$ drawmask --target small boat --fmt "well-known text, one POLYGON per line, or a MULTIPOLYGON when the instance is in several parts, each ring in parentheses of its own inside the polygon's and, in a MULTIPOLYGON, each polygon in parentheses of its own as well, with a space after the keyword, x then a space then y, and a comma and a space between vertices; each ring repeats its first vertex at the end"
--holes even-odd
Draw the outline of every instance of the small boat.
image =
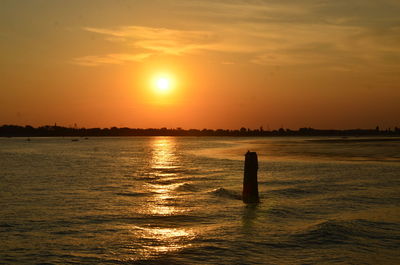
POLYGON ((72 139, 70 140, 74 142, 79 141, 79 139, 72 139))

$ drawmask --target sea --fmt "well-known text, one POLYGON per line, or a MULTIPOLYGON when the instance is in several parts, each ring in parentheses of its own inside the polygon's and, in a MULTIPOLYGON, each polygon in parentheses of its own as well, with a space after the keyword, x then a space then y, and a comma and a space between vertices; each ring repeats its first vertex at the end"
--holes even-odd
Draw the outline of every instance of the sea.
POLYGON ((219 264, 400 264, 400 138, 354 137, 267 137, 262 138, 226 137, 101 137, 75 138, 71 137, 23 138, 0 138, 0 264, 219 264), (257 153, 259 161, 258 177, 260 200, 259 204, 244 204, 241 199, 245 153, 249 150, 257 153))

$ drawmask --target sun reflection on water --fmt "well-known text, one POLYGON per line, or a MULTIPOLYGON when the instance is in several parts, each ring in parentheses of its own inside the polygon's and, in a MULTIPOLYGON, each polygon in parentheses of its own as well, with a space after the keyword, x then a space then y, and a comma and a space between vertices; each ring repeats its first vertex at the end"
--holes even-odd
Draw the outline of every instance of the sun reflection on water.
POLYGON ((172 169, 176 169, 177 167, 176 147, 176 143, 174 138, 166 137, 162 137, 160 138, 155 138, 151 144, 152 152, 152 159, 151 164, 152 162, 151 168, 157 170, 166 171, 165 173, 169 174, 173 174, 172 169), (172 173, 168 172, 170 169, 172 173))
POLYGON ((135 234, 135 236, 152 243, 145 245, 141 252, 143 258, 148 258, 173 251, 177 251, 187 247, 191 247, 191 244, 187 242, 195 236, 194 231, 190 229, 172 228, 148 227, 144 227, 134 226, 131 231, 135 234))
MULTIPOLYGON (((179 157, 176 151, 176 139, 171 137, 158 137, 153 139, 150 146, 151 150, 150 164, 149 168, 153 177, 151 181, 146 183, 145 187, 152 195, 145 203, 142 208, 142 213, 150 217, 167 218, 181 214, 188 210, 183 207, 178 207, 182 199, 176 191, 176 188, 183 184, 179 181, 181 167, 179 157)), ((159 219, 159 227, 145 226, 135 226, 133 232, 149 243, 145 245, 142 254, 144 257, 157 255, 179 250, 190 246, 190 240, 195 237, 195 233, 192 229, 185 227, 171 227, 171 222, 166 219, 167 223, 163 223, 163 219, 159 219)))
POLYGON ((169 137, 156 137, 151 144, 151 162, 150 167, 155 180, 151 183, 147 183, 146 187, 150 192, 154 194, 149 200, 146 209, 144 209, 148 214, 157 215, 171 215, 180 212, 173 204, 175 198, 176 198, 175 189, 180 183, 176 183, 177 169, 180 167, 178 158, 176 154, 176 139, 169 137))

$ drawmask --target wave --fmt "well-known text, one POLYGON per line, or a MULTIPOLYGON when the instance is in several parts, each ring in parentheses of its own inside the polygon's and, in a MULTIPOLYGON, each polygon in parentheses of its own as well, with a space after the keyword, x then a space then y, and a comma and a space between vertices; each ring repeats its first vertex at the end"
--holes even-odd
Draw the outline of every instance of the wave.
POLYGON ((119 193, 115 193, 115 195, 122 196, 137 197, 143 196, 147 196, 152 193, 135 192, 117 192, 119 193))
POLYGON ((272 193, 286 196, 287 197, 301 197, 316 194, 321 193, 318 191, 314 190, 309 190, 297 188, 288 188, 284 189, 279 189, 270 191, 270 193, 272 193))
POLYGON ((373 209, 378 209, 385 208, 388 206, 393 207, 391 206, 396 206, 400 205, 400 198, 396 195, 392 195, 392 197, 387 196, 383 197, 373 196, 375 197, 364 195, 340 195, 338 196, 330 196, 320 200, 320 203, 326 206, 323 208, 329 209, 333 211, 333 213, 339 213, 343 211, 355 211, 373 209))
POLYGON ((171 227, 181 227, 182 225, 193 224, 197 224, 203 222, 208 222, 212 216, 199 215, 187 214, 162 215, 161 215, 149 214, 136 217, 122 219, 129 222, 133 221, 137 224, 157 224, 157 227, 161 225, 171 227))
POLYGON ((305 217, 300 211, 295 208, 291 209, 286 207, 277 207, 275 208, 271 208, 267 210, 267 213, 272 216, 274 217, 283 218, 305 218, 305 217))
POLYGON ((271 185, 280 186, 297 185, 310 183, 310 180, 306 179, 302 179, 286 180, 280 180, 275 179, 271 180, 264 180, 266 181, 260 180, 258 182, 259 185, 262 185, 273 186, 271 185))
POLYGON ((175 188, 176 191, 183 192, 194 192, 198 191, 198 189, 195 185, 187 183, 184 183, 175 188))
POLYGON ((336 220, 328 220, 310 227, 305 231, 294 235, 290 238, 302 246, 316 247, 314 245, 340 245, 344 244, 357 245, 368 245, 385 244, 381 247, 390 248, 400 245, 400 239, 399 224, 380 222, 374 222, 361 219, 346 221, 336 220))
POLYGON ((178 167, 153 167, 151 170, 157 174, 169 174, 173 175, 178 174, 187 174, 192 173, 193 170, 189 170, 184 168, 178 167))
POLYGON ((0 228, 10 228, 14 227, 14 226, 7 223, 0 223, 0 228))
POLYGON ((337 139, 339 138, 336 138, 332 139, 314 139, 306 140, 304 141, 311 142, 331 143, 352 143, 352 142, 356 143, 361 142, 361 143, 368 142, 395 142, 400 141, 400 138, 345 138, 337 139))
POLYGON ((242 197, 239 193, 235 191, 229 190, 226 189, 221 187, 222 188, 219 188, 215 189, 210 192, 209 193, 215 196, 225 198, 239 200, 243 199, 242 198, 242 197))
POLYGON ((177 184, 182 185, 189 182, 197 182, 197 183, 215 180, 215 178, 209 177, 204 177, 196 176, 187 175, 183 176, 161 176, 155 177, 151 179, 146 180, 147 183, 162 185, 166 185, 177 184))
POLYGON ((167 264, 172 265, 180 265, 187 264, 187 262, 183 261, 182 262, 182 257, 178 258, 174 257, 168 257, 164 255, 165 256, 157 257, 152 257, 148 259, 139 260, 135 260, 137 261, 127 263, 127 264, 142 265, 163 265, 167 264))

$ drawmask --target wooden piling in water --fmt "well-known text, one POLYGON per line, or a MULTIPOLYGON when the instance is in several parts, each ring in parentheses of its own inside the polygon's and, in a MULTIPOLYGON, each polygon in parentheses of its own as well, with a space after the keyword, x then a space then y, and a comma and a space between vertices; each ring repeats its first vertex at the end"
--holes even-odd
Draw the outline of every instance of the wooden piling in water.
POLYGON ((244 203, 257 203, 261 200, 259 200, 258 185, 257 175, 258 167, 258 160, 257 153, 248 151, 245 155, 244 176, 243 182, 243 186, 242 199, 244 203))

